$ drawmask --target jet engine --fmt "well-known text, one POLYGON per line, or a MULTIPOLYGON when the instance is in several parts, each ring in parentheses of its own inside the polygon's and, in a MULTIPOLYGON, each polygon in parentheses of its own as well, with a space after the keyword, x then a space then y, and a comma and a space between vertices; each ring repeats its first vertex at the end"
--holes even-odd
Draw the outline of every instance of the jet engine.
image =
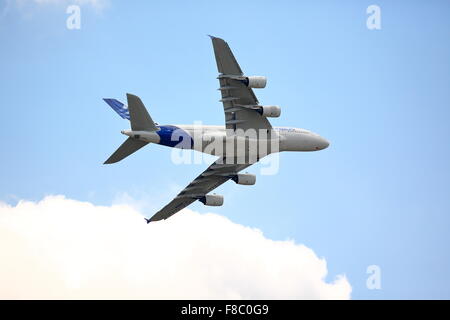
POLYGON ((200 198, 199 201, 203 203, 204 205, 209 206, 222 206, 224 201, 224 199, 222 195, 218 195, 215 194, 211 195, 206 195, 200 198))
POLYGON ((247 185, 254 185, 256 181, 256 175, 250 174, 237 174, 231 178, 236 184, 247 185))
POLYGON ((263 76, 248 76, 250 77, 246 77, 243 81, 246 86, 250 88, 266 88, 267 78, 263 76))
POLYGON ((279 117, 281 114, 281 108, 278 106, 262 106, 257 110, 262 116, 269 117, 279 117))

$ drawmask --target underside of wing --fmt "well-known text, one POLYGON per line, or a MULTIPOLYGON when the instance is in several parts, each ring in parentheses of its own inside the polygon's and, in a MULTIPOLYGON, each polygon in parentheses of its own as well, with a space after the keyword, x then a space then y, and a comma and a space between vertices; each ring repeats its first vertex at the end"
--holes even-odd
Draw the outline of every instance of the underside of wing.
POLYGON ((246 130, 251 129, 259 130, 260 129, 270 130, 272 127, 268 120, 258 112, 259 108, 259 103, 253 91, 248 85, 248 78, 244 75, 231 50, 226 42, 222 39, 211 36, 217 65, 219 73, 218 80, 219 78, 220 88, 222 99, 225 115, 226 128, 235 131, 238 129, 246 130))
POLYGON ((251 165, 252 164, 238 164, 234 160, 232 164, 227 164, 226 158, 219 158, 185 188, 168 204, 148 220, 148 222, 156 221, 166 219, 189 205, 195 201, 198 200, 202 201, 208 193, 235 176, 240 171, 251 165))

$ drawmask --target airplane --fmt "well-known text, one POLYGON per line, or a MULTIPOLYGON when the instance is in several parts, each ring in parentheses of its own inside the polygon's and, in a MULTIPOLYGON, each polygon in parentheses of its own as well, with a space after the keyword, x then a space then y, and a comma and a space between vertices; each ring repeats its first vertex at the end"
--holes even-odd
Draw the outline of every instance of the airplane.
POLYGON ((211 36, 218 71, 219 89, 225 115, 225 125, 159 125, 153 121, 139 97, 127 93, 127 106, 116 99, 104 99, 105 102, 123 118, 130 121, 131 129, 120 132, 129 137, 103 164, 109 164, 118 162, 150 143, 181 149, 190 149, 217 156, 217 160, 196 178, 169 203, 150 218, 145 218, 147 223, 167 219, 189 205, 198 200, 207 206, 222 206, 224 201, 223 196, 209 193, 230 179, 240 185, 253 185, 256 181, 256 175, 240 172, 269 154, 286 151, 294 151, 298 152, 323 150, 329 146, 329 142, 318 134, 305 129, 285 127, 272 127, 268 118, 281 116, 280 106, 270 106, 260 105, 252 89, 265 88, 267 79, 261 76, 245 76, 227 43, 222 39, 211 36))

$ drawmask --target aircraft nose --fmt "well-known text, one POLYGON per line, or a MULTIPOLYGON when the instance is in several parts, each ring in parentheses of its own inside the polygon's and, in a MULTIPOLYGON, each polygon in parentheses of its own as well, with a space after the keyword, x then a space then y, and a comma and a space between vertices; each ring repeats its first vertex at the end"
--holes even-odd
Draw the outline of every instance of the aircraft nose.
POLYGON ((325 149, 330 145, 329 141, 322 137, 318 137, 317 145, 316 148, 317 150, 321 150, 325 149))

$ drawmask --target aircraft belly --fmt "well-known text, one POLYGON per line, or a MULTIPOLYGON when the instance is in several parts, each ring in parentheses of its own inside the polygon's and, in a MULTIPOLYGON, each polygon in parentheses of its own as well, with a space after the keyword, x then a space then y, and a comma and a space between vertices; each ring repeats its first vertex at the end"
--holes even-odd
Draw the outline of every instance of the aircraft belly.
POLYGON ((223 156, 227 158, 238 158, 245 159, 251 163, 258 161, 261 158, 272 153, 279 152, 279 139, 267 140, 250 139, 241 137, 219 137, 215 139, 203 139, 196 144, 194 142, 194 149, 210 155, 219 156, 223 156))

